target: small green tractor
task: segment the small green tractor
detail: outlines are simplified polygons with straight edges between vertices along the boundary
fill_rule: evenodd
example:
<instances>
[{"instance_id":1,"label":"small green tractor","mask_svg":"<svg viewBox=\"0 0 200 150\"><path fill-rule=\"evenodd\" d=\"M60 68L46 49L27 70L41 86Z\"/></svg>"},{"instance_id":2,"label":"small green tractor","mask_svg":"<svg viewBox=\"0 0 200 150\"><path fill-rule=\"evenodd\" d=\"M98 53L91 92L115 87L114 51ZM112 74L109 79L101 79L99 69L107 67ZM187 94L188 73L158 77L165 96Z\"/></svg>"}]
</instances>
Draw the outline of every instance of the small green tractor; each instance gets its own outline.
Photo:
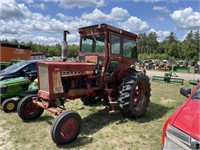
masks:
<instances>
[{"instance_id":1,"label":"small green tractor","mask_svg":"<svg viewBox=\"0 0 200 150\"><path fill-rule=\"evenodd\" d=\"M4 112L12 112L16 110L18 103L23 97L30 94L34 94L38 92L38 86L37 79L33 80L35 81L31 83L31 82L28 78L24 77L19 77L17 78L13 78L1 81L0 82L0 103Z\"/></svg>"}]
</instances>

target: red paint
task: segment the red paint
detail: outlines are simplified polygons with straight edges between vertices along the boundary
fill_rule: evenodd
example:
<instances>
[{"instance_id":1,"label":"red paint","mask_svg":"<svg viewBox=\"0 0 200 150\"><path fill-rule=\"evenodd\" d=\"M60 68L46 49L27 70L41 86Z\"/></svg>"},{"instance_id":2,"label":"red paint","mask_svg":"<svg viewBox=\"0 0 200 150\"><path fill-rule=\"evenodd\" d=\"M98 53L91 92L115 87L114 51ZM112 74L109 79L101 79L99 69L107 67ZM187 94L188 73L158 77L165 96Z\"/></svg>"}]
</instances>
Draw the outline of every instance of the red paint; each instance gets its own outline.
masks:
<instances>
[{"instance_id":1,"label":"red paint","mask_svg":"<svg viewBox=\"0 0 200 150\"><path fill-rule=\"evenodd\" d=\"M200 140L200 100L196 100L192 99L192 97L197 88L200 86L200 81L199 83L195 88L190 96L176 111L165 123L163 130L162 137L162 144L164 144L165 136L167 128L168 125L171 124L189 135L194 138L198 140Z\"/></svg>"},{"instance_id":2,"label":"red paint","mask_svg":"<svg viewBox=\"0 0 200 150\"><path fill-rule=\"evenodd\" d=\"M78 129L78 124L77 120L73 118L70 118L66 120L61 127L60 134L64 137L62 138L68 139L72 138L77 131Z\"/></svg>"}]
</instances>

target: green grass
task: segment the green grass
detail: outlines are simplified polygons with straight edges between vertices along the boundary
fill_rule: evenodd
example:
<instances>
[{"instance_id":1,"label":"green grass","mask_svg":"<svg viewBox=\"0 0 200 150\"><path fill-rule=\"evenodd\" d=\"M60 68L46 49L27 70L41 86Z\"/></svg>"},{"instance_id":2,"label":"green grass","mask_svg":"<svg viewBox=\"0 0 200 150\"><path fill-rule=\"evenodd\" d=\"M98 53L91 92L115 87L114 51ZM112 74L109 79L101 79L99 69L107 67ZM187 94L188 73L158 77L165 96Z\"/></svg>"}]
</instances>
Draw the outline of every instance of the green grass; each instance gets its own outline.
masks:
<instances>
[{"instance_id":1,"label":"green grass","mask_svg":"<svg viewBox=\"0 0 200 150\"><path fill-rule=\"evenodd\" d=\"M84 106L80 100L71 101L66 103L67 108L77 111L82 116L82 130L76 141L68 145L62 146L58 146L52 141L50 133L52 123L55 117L49 112L45 111L42 116L35 121L27 123L24 122L19 118L17 113L13 113L7 114L0 110L0 149L25 150L23 149L36 150L42 150L73 149L83 149L90 150L88 149L111 150L115 149L132 150L142 150L146 149L151 150L157 150L161 148L161 138L163 125L167 119L181 104L186 98L180 95L179 92L181 85L179 84L172 84L157 82L151 82L151 101L146 113L141 117L132 119L124 118L121 114L113 115L109 115L103 104L92 106Z\"/></svg>"}]
</instances>

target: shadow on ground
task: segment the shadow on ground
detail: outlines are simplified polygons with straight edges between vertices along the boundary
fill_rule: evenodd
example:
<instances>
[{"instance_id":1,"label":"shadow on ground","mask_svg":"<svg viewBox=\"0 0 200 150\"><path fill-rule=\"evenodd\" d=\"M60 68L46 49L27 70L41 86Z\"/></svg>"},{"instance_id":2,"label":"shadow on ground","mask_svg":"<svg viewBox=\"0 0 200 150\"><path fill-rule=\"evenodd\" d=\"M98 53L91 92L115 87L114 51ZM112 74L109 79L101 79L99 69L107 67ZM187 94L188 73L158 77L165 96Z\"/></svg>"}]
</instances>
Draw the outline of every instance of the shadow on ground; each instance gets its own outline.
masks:
<instances>
[{"instance_id":1,"label":"shadow on ground","mask_svg":"<svg viewBox=\"0 0 200 150\"><path fill-rule=\"evenodd\" d=\"M157 119L161 118L170 110L174 108L172 107L168 107L152 102L150 102L146 112L145 113L145 114L140 117L132 118L129 120L134 120L138 122L139 123L143 123L150 122Z\"/></svg>"},{"instance_id":2,"label":"shadow on ground","mask_svg":"<svg viewBox=\"0 0 200 150\"><path fill-rule=\"evenodd\" d=\"M150 103L148 109L145 114L140 117L132 118L125 118L122 114L110 115L109 115L107 110L103 109L104 110L100 110L84 118L82 118L82 129L81 133L77 139L73 142L70 144L62 146L58 146L61 148L78 148L83 146L93 141L92 135L97 132L104 127L112 123L119 126L121 124L128 122L129 120L138 122L139 123L143 123L150 122L157 119L161 118L172 108L164 106L151 102Z\"/></svg>"}]
</instances>

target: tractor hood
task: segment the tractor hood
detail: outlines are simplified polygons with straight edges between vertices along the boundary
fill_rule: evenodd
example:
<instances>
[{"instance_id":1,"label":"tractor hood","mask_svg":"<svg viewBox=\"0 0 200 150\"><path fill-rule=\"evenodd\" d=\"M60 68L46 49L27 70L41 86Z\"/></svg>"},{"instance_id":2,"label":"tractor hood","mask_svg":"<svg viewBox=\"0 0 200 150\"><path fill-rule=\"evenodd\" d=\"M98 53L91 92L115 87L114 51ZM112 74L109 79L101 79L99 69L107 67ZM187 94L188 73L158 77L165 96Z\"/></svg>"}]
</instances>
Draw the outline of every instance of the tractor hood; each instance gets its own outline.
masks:
<instances>
[{"instance_id":1,"label":"tractor hood","mask_svg":"<svg viewBox=\"0 0 200 150\"><path fill-rule=\"evenodd\" d=\"M77 83L80 80L76 80L76 83L75 83L71 83L72 80L76 79L81 79L85 81L85 79L92 79L95 75L94 73L97 67L98 66L94 63L71 62L70 62L40 62L42 63L38 63L38 68L39 90L39 94L42 98L47 99L55 99L59 97L63 97L66 93L70 95L69 93L70 93L71 88L67 88L73 84L75 86L81 83ZM78 89L76 89L76 92L81 93L81 87ZM88 91L87 90L86 87L82 93L82 94L86 94L84 93Z\"/></svg>"},{"instance_id":2,"label":"tractor hood","mask_svg":"<svg viewBox=\"0 0 200 150\"><path fill-rule=\"evenodd\" d=\"M78 71L81 71L85 73L87 73L89 71L93 71L95 70L97 65L95 64L97 63L92 63L76 62L40 62L39 64L38 62L38 66L39 70L41 68L48 68L48 71L55 72L60 72L62 74L70 72L74 74L77 72L82 73Z\"/></svg>"},{"instance_id":3,"label":"tractor hood","mask_svg":"<svg viewBox=\"0 0 200 150\"><path fill-rule=\"evenodd\" d=\"M1 81L0 82L0 100L1 98L4 99L18 95L21 92L27 90L28 87L31 81L29 79L22 77L17 77L19 78L14 78L8 79Z\"/></svg>"}]
</instances>

